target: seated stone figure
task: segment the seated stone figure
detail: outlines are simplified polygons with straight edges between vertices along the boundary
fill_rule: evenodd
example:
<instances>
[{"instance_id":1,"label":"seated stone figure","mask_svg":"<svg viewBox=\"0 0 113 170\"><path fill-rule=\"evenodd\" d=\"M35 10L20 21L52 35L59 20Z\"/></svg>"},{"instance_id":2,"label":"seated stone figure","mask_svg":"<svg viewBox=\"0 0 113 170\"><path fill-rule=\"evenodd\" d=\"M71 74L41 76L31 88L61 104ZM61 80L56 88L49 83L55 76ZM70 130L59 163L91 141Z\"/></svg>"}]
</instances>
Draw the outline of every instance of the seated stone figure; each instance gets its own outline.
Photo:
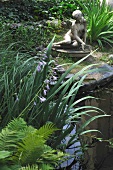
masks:
<instances>
[{"instance_id":1,"label":"seated stone figure","mask_svg":"<svg viewBox=\"0 0 113 170\"><path fill-rule=\"evenodd\" d=\"M83 16L82 12L79 10L75 10L72 14L72 15L75 20L73 21L72 22L71 28L69 30L65 35L64 38L64 40L56 43L53 43L53 47L56 47L60 45L60 46L64 45L68 45L66 44L73 46L73 47L77 47L78 45L82 47L83 51L86 44L86 35L87 31L86 26L86 21L84 17Z\"/></svg>"}]
</instances>

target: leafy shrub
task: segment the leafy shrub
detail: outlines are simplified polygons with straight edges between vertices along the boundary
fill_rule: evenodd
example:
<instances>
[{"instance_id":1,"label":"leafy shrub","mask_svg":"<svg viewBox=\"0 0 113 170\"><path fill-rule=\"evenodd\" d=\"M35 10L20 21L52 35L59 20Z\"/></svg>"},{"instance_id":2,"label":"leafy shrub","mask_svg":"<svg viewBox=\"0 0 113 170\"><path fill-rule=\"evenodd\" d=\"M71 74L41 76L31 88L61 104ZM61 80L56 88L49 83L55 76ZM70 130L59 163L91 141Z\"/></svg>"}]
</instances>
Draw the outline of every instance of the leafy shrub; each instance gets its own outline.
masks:
<instances>
[{"instance_id":1,"label":"leafy shrub","mask_svg":"<svg viewBox=\"0 0 113 170\"><path fill-rule=\"evenodd\" d=\"M16 1L16 4L14 0L10 1L4 2L1 3L1 13L0 11L1 16L2 16L8 19L12 20L16 22L27 21L31 20L32 21L39 21L45 19L49 19L50 17L54 17L59 19L63 19L65 17L69 18L74 10L77 9L77 2L73 0L68 0L70 1L65 0L65 1L60 0L54 1L56 0L43 0L45 1L39 0L41 1L35 0L30 0L24 1L26 0Z\"/></svg>"},{"instance_id":2,"label":"leafy shrub","mask_svg":"<svg viewBox=\"0 0 113 170\"><path fill-rule=\"evenodd\" d=\"M67 0L63 1L59 1L56 5L55 7L55 5L49 9L50 12L52 16L57 17L61 18L60 19L72 17L72 12L77 9L77 5L76 1L72 0L67 1Z\"/></svg>"},{"instance_id":3,"label":"leafy shrub","mask_svg":"<svg viewBox=\"0 0 113 170\"><path fill-rule=\"evenodd\" d=\"M0 2L0 9L1 7L0 14L0 18L5 20L8 19L18 23L19 22L24 21L22 20L26 21L33 20L33 15L34 7L36 3L34 0L16 0L16 2L13 0L9 0L5 1L3 0L1 1Z\"/></svg>"},{"instance_id":4,"label":"leafy shrub","mask_svg":"<svg viewBox=\"0 0 113 170\"><path fill-rule=\"evenodd\" d=\"M100 5L100 1L96 0L97 1L93 0L88 3L83 4L79 3L83 9L84 13L87 15L88 25L88 37L91 43L97 42L101 48L105 44L107 44L111 46L113 43L113 11L110 11L110 9L108 5L107 7L104 1L103 2L101 8Z\"/></svg>"}]
</instances>

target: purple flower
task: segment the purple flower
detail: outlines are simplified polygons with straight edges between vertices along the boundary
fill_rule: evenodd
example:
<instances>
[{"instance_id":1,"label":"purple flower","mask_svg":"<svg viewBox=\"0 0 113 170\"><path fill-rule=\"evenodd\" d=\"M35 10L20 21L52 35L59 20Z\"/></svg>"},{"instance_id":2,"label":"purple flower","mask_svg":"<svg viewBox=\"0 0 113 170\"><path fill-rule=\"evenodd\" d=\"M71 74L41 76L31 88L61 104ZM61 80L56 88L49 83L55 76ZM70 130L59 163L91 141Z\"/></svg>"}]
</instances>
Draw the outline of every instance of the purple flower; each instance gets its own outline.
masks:
<instances>
[{"instance_id":1,"label":"purple flower","mask_svg":"<svg viewBox=\"0 0 113 170\"><path fill-rule=\"evenodd\" d=\"M37 71L40 72L42 67L43 65L43 68L46 64L46 62L44 61L40 62L39 62L37 67Z\"/></svg>"},{"instance_id":2,"label":"purple flower","mask_svg":"<svg viewBox=\"0 0 113 170\"><path fill-rule=\"evenodd\" d=\"M46 54L43 55L44 59L48 58Z\"/></svg>"},{"instance_id":3,"label":"purple flower","mask_svg":"<svg viewBox=\"0 0 113 170\"><path fill-rule=\"evenodd\" d=\"M44 103L42 102L46 101L46 97L45 99L42 95L42 97L39 97L41 103Z\"/></svg>"},{"instance_id":4,"label":"purple flower","mask_svg":"<svg viewBox=\"0 0 113 170\"><path fill-rule=\"evenodd\" d=\"M44 49L46 50L44 51L48 51L48 47Z\"/></svg>"},{"instance_id":5,"label":"purple flower","mask_svg":"<svg viewBox=\"0 0 113 170\"><path fill-rule=\"evenodd\" d=\"M57 71L52 72L54 73L54 75L58 74L55 72Z\"/></svg>"},{"instance_id":6,"label":"purple flower","mask_svg":"<svg viewBox=\"0 0 113 170\"><path fill-rule=\"evenodd\" d=\"M44 83L48 84L50 82L47 78L44 82Z\"/></svg>"},{"instance_id":7,"label":"purple flower","mask_svg":"<svg viewBox=\"0 0 113 170\"><path fill-rule=\"evenodd\" d=\"M45 96L47 94L47 90L43 89L45 90L43 92Z\"/></svg>"},{"instance_id":8,"label":"purple flower","mask_svg":"<svg viewBox=\"0 0 113 170\"><path fill-rule=\"evenodd\" d=\"M53 80L57 80L57 77L53 76L53 78L52 76Z\"/></svg>"},{"instance_id":9,"label":"purple flower","mask_svg":"<svg viewBox=\"0 0 113 170\"><path fill-rule=\"evenodd\" d=\"M50 85L54 85L58 82L57 81L51 80L50 83Z\"/></svg>"},{"instance_id":10,"label":"purple flower","mask_svg":"<svg viewBox=\"0 0 113 170\"><path fill-rule=\"evenodd\" d=\"M42 61L43 66L47 65L46 64L46 62L44 61Z\"/></svg>"},{"instance_id":11,"label":"purple flower","mask_svg":"<svg viewBox=\"0 0 113 170\"><path fill-rule=\"evenodd\" d=\"M50 88L48 84L46 86L47 90L51 89Z\"/></svg>"},{"instance_id":12,"label":"purple flower","mask_svg":"<svg viewBox=\"0 0 113 170\"><path fill-rule=\"evenodd\" d=\"M39 64L36 69L39 73L41 70L41 66Z\"/></svg>"},{"instance_id":13,"label":"purple flower","mask_svg":"<svg viewBox=\"0 0 113 170\"><path fill-rule=\"evenodd\" d=\"M44 65L43 62L39 62L39 65L42 66Z\"/></svg>"}]
</instances>

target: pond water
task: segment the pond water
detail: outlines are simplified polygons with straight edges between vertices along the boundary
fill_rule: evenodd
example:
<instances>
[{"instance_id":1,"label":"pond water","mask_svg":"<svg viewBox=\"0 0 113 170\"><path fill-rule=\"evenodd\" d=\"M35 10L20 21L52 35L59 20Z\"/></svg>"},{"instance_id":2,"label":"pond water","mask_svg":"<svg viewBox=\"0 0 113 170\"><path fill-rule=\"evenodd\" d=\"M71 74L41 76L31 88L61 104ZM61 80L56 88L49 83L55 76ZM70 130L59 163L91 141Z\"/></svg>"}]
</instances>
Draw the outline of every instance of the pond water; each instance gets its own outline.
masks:
<instances>
[{"instance_id":1,"label":"pond water","mask_svg":"<svg viewBox=\"0 0 113 170\"><path fill-rule=\"evenodd\" d=\"M78 140L75 144L71 145L71 147L67 149L66 148L66 153L70 154L72 157L73 157L73 154L74 156L76 152L76 158L75 159L77 160L74 160L74 158L72 158L66 161L63 163L62 163L60 168L66 167L66 170L71 170L69 169L74 170L82 170L80 167L79 158L81 155L82 154L80 150L81 145L79 141ZM74 130L73 128L72 132L71 130L70 136L66 137L64 141L62 142L64 143L68 143L69 140L71 135L77 134L76 133L76 125ZM68 125L67 124L64 128L64 129L68 128L66 127L70 125ZM71 168L68 167L69 165L70 167ZM78 159L78 163L77 161Z\"/></svg>"},{"instance_id":2,"label":"pond water","mask_svg":"<svg viewBox=\"0 0 113 170\"><path fill-rule=\"evenodd\" d=\"M95 106L99 108L105 112L107 114L112 116L100 118L91 123L88 128L91 129L97 129L102 132L100 133L93 134L90 136L94 135L98 137L98 138L102 138L105 140L109 140L107 139L113 138L113 87L111 86L108 88L104 88L99 90L91 95L99 99L94 99L88 100L83 104L88 105ZM88 137L83 138L84 141L87 141L92 144L91 146L85 154L85 161L86 165L84 168L80 168L78 162L76 165L72 166L70 170L109 170L113 170L113 149L108 146L108 142L100 142L93 139L88 136ZM73 146L74 149L68 149L67 152L71 154L72 154L75 152L76 148L76 146L80 146L80 141ZM63 167L70 165L73 160L74 159L71 159L63 164ZM81 118L85 121L89 118L84 116L84 117ZM76 133L76 129L75 131L72 131L72 133ZM68 139L69 138L65 139L68 140ZM95 113L90 113L93 114Z\"/></svg>"},{"instance_id":3,"label":"pond water","mask_svg":"<svg viewBox=\"0 0 113 170\"><path fill-rule=\"evenodd\" d=\"M85 105L88 105L95 106L103 110L107 114L112 116L97 119L92 123L89 126L90 129L97 129L101 131L101 134L99 133L96 134L96 136L104 139L105 140L109 140L107 139L113 138L113 86L111 85L110 84L109 88L105 88L97 91L92 95L99 98L100 99L92 99L88 101L85 102ZM86 162L88 159L87 170L113 170L113 149L108 146L108 142L101 142L89 141L94 143L91 148L89 148L87 153L86 154ZM87 116L82 119L87 120ZM86 140L89 138L85 139Z\"/></svg>"}]
</instances>

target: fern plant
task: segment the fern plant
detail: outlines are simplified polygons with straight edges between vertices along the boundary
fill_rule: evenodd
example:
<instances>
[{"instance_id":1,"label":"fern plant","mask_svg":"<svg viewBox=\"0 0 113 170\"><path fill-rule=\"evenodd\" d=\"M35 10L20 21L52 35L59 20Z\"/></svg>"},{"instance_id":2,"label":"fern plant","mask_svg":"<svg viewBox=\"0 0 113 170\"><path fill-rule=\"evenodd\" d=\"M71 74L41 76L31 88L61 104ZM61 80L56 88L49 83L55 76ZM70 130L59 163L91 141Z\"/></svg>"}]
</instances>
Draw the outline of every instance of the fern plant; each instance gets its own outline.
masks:
<instances>
[{"instance_id":1,"label":"fern plant","mask_svg":"<svg viewBox=\"0 0 113 170\"><path fill-rule=\"evenodd\" d=\"M30 126L27 126L26 122L21 118L18 118L13 120L3 129L2 130L0 134L0 161L1 169L5 166L9 164L13 164L21 166L24 166L29 165L27 168L29 169L31 165L31 169L38 167L43 170L45 166L52 168L56 167L61 162L59 161L65 160L64 156L67 156L60 151L54 150L49 146L46 143L47 140L53 132L57 130L57 129L52 123L48 123L42 127L38 130ZM36 164L36 166L33 165Z\"/></svg>"},{"instance_id":2,"label":"fern plant","mask_svg":"<svg viewBox=\"0 0 113 170\"><path fill-rule=\"evenodd\" d=\"M35 165L29 166L29 165L25 167L19 168L19 170L39 170L40 169L41 170L52 170L54 169L50 166L46 164L43 164L41 167L41 169L40 168L39 166Z\"/></svg>"}]
</instances>

